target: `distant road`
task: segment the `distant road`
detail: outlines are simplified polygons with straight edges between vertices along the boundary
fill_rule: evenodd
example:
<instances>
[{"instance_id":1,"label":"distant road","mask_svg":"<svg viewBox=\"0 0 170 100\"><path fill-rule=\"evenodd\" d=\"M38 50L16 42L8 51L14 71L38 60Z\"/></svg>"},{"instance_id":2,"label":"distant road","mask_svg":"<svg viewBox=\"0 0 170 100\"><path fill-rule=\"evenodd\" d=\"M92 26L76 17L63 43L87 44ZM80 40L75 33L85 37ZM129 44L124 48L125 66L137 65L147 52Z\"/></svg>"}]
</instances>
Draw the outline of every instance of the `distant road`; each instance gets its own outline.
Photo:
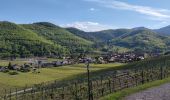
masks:
<instances>
[{"instance_id":1,"label":"distant road","mask_svg":"<svg viewBox=\"0 0 170 100\"><path fill-rule=\"evenodd\" d=\"M138 93L133 94L124 98L123 100L170 100L170 83L169 83L156 87L145 90Z\"/></svg>"},{"instance_id":2,"label":"distant road","mask_svg":"<svg viewBox=\"0 0 170 100\"><path fill-rule=\"evenodd\" d=\"M16 94L20 95L21 93L28 92L32 90L32 88L28 88L24 90L20 90L16 92L13 92L12 91L11 96L15 96ZM9 94L6 95L7 97L11 95ZM1 96L0 99L2 98Z\"/></svg>"},{"instance_id":3,"label":"distant road","mask_svg":"<svg viewBox=\"0 0 170 100\"><path fill-rule=\"evenodd\" d=\"M24 90L26 91L22 90L15 92L11 93L12 96L18 94L22 94L20 93L31 91L32 89L33 88L30 88L26 89Z\"/></svg>"}]
</instances>

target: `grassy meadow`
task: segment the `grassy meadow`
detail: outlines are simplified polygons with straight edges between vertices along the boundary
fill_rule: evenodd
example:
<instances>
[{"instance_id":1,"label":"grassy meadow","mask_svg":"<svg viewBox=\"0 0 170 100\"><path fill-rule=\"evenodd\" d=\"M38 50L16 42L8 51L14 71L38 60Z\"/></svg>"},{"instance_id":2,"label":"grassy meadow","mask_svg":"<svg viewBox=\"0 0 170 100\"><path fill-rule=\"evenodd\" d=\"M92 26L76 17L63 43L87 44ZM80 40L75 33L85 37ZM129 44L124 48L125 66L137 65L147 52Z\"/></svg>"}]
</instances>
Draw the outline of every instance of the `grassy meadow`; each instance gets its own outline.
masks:
<instances>
[{"instance_id":1,"label":"grassy meadow","mask_svg":"<svg viewBox=\"0 0 170 100\"><path fill-rule=\"evenodd\" d=\"M40 73L32 73L32 71L31 71L27 73L18 72L20 73L17 75L10 75L7 73L0 72L0 91L3 91L4 89L15 88L15 87L20 88L25 86L26 85L31 86L31 85L40 83L49 81L58 80L63 80L68 78L72 78L76 76L77 75L81 74L86 73L86 69L85 64L76 64L74 65L69 65L60 67L46 68L39 69ZM93 71L97 71L112 68L117 67L123 64L117 63L111 63L109 64L90 64L90 69L93 73ZM3 63L4 65L10 63L6 61L4 61L0 64L2 65ZM20 63L22 63L21 61Z\"/></svg>"}]
</instances>

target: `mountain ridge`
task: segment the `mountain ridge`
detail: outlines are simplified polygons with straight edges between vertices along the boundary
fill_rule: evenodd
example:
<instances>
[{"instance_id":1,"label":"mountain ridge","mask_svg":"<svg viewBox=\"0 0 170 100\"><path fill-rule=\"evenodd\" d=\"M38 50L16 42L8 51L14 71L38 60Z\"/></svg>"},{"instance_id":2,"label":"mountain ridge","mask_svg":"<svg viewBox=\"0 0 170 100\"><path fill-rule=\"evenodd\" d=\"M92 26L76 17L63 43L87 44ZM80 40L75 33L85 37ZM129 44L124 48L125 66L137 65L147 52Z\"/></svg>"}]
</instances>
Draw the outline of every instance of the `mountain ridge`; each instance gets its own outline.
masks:
<instances>
[{"instance_id":1,"label":"mountain ridge","mask_svg":"<svg viewBox=\"0 0 170 100\"><path fill-rule=\"evenodd\" d=\"M109 51L121 51L121 52L138 50L143 51L160 51L162 52L166 50L170 49L170 36L166 35L163 35L159 33L154 30L143 27L138 27L130 29L113 29L105 30L94 32L85 32L81 30L74 28L64 28L48 22L38 22L30 24L16 24L11 22L5 21L0 21L0 39L1 37L0 44L0 57L6 57L4 56L12 57L10 56L14 57L21 56L19 57L36 56L47 56L52 55L59 56L67 54L68 55L75 53L80 53L94 51L108 52ZM20 52L21 50L25 52Z\"/></svg>"},{"instance_id":2,"label":"mountain ridge","mask_svg":"<svg viewBox=\"0 0 170 100\"><path fill-rule=\"evenodd\" d=\"M94 32L83 32L85 36L86 35L90 33L93 37L101 37L99 41L110 45L104 46L102 46L110 49L114 48L114 50L120 49L133 50L138 50L136 49L143 51L149 51L147 50L156 51L163 51L168 49L169 47L169 40L170 40L169 36L163 35L160 34L151 29L150 29L143 27L135 27L137 28L127 29L111 29L102 31ZM74 33L73 30L72 33ZM96 36L94 35L95 33L96 35ZM79 33L81 33L80 31Z\"/></svg>"},{"instance_id":3,"label":"mountain ridge","mask_svg":"<svg viewBox=\"0 0 170 100\"><path fill-rule=\"evenodd\" d=\"M162 35L166 36L170 36L170 25L167 26L159 29L155 29L154 31Z\"/></svg>"},{"instance_id":4,"label":"mountain ridge","mask_svg":"<svg viewBox=\"0 0 170 100\"><path fill-rule=\"evenodd\" d=\"M44 38L39 36L35 33L30 30L26 29L20 25L14 23L3 21L4 22L0 22L0 43L1 57L5 56L12 57L19 57L17 56L25 57L33 55L37 56L41 56L50 55L50 53L55 53L53 54L62 53L64 50L65 52L64 48L57 44L53 44L53 42L49 40L44 39ZM57 51L54 51L55 50Z\"/></svg>"}]
</instances>

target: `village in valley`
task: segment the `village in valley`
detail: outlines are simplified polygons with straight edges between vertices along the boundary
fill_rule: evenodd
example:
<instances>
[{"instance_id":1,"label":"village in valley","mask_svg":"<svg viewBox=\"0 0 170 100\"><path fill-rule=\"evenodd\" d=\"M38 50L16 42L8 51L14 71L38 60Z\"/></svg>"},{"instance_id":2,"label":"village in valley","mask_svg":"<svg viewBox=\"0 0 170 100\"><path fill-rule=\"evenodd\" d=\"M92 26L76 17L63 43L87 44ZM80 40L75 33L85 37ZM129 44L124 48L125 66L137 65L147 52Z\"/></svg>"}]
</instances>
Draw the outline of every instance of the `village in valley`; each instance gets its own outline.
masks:
<instances>
[{"instance_id":1,"label":"village in valley","mask_svg":"<svg viewBox=\"0 0 170 100\"><path fill-rule=\"evenodd\" d=\"M0 85L0 100L170 100L170 5L170 0L0 0Z\"/></svg>"},{"instance_id":2,"label":"village in valley","mask_svg":"<svg viewBox=\"0 0 170 100\"><path fill-rule=\"evenodd\" d=\"M32 71L34 73L40 73L39 69L42 68L60 67L67 65L69 65L85 63L87 59L88 59L90 63L97 64L117 63L128 63L143 60L146 58L151 57L157 57L161 55L158 53L153 53L149 54L145 53L139 53L127 52L125 53L112 53L104 54L100 56L94 57L79 57L76 59L69 57L65 57L56 59L52 58L54 59L51 61L47 60L51 58L44 57L26 58L13 59L14 63L11 63L10 60L7 66L0 66L0 72L6 72L4 73L11 71L9 70L24 72L28 72ZM15 59L16 60L23 62L25 62L21 64L15 63ZM14 74L14 76L16 72L17 73L16 71Z\"/></svg>"}]
</instances>

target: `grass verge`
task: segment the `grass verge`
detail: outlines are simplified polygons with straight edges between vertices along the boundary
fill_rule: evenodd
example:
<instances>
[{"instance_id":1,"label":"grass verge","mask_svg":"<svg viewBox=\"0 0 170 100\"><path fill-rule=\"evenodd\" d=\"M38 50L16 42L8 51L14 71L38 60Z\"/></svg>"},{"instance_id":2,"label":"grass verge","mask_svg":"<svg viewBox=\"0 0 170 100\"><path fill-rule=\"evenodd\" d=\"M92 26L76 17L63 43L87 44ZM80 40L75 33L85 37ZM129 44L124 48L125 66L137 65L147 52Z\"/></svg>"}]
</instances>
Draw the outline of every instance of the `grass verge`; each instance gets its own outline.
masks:
<instances>
[{"instance_id":1,"label":"grass verge","mask_svg":"<svg viewBox=\"0 0 170 100\"><path fill-rule=\"evenodd\" d=\"M143 90L154 87L164 84L170 82L170 77L162 80L159 80L148 83L134 87L125 89L115 93L107 95L107 96L100 98L100 100L121 100L125 97L131 94L142 91Z\"/></svg>"}]
</instances>

